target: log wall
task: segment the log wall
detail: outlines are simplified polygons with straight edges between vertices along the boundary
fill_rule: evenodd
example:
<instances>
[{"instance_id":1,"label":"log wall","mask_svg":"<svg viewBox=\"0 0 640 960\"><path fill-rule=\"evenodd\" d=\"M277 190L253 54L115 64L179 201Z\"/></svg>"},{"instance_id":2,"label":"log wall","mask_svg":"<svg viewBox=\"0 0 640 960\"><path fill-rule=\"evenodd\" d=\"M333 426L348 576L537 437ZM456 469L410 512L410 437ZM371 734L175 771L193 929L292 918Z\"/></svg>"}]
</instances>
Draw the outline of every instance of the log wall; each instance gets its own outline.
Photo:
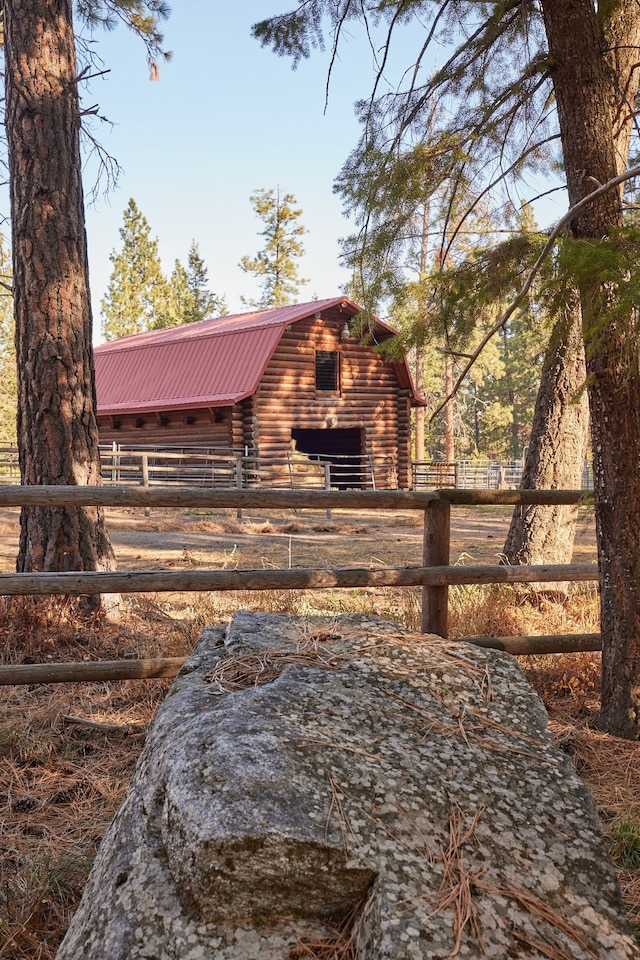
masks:
<instances>
[{"instance_id":1,"label":"log wall","mask_svg":"<svg viewBox=\"0 0 640 960\"><path fill-rule=\"evenodd\" d=\"M254 398L256 416L260 426L260 456L285 457L290 449L292 428L327 430L335 428L360 429L362 438L362 455L393 460L397 463L399 487L408 488L411 483L410 456L410 390L400 385L394 365L354 337L344 340L341 335L347 318L337 312L333 317L311 318L298 322L285 332L264 374ZM339 353L339 392L317 392L315 381L315 350Z\"/></svg>"},{"instance_id":2,"label":"log wall","mask_svg":"<svg viewBox=\"0 0 640 960\"><path fill-rule=\"evenodd\" d=\"M98 424L101 444L110 444L114 442L139 447L154 446L203 447L218 447L224 449L232 447L242 448L242 443L234 444L234 431L232 425L232 408L222 407L213 409L206 408L163 412L145 412L138 414L125 414L121 416L98 416Z\"/></svg>"}]
</instances>

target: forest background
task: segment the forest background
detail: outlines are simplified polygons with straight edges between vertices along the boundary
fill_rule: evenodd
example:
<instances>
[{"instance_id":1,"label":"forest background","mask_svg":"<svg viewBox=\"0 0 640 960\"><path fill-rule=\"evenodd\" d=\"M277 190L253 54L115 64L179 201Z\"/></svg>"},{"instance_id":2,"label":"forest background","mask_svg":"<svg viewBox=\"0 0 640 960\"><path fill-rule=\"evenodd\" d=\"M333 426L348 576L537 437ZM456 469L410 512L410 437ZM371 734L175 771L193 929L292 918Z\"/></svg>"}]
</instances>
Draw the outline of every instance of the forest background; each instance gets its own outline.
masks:
<instances>
[{"instance_id":1,"label":"forest background","mask_svg":"<svg viewBox=\"0 0 640 960\"><path fill-rule=\"evenodd\" d=\"M544 355L550 327L546 313L530 297L489 343L445 410L428 425L421 450L413 449L417 459L523 461L529 437ZM224 296L211 289L208 267L200 254L199 242L192 240L184 262L177 258L169 275L164 271L159 239L153 235L149 222L132 197L123 215L119 247L110 253L111 274L100 308L102 338L108 340L150 330L192 322L230 312ZM277 187L255 191L250 199L266 240L255 258L245 255L237 267L262 284L259 298L243 298L242 309L270 308L304 300L304 247L300 237L308 232L295 197ZM0 294L0 444L15 445L17 395L10 252L0 244L0 271L6 285ZM435 325L419 350L400 339L394 349L407 353L416 380L432 411L446 395L461 364L446 356L444 330ZM465 307L474 317L462 342L460 359L470 354L504 305L504 296L488 304L480 299L467 301ZM402 310L392 308L389 321L400 329L407 326ZM529 231L534 230L530 216L520 218ZM353 284L344 284L344 292L357 297ZM474 247L467 242L463 247L463 256L467 258Z\"/></svg>"}]
</instances>

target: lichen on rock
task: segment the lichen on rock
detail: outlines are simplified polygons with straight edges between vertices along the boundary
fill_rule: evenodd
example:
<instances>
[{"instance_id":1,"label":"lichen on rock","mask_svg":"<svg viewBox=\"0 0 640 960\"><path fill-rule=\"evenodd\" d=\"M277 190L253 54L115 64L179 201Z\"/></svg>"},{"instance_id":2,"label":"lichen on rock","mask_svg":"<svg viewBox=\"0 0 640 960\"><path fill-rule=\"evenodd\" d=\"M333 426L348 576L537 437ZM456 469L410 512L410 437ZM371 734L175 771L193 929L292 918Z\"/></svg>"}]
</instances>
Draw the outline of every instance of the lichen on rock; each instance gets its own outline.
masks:
<instances>
[{"instance_id":1,"label":"lichen on rock","mask_svg":"<svg viewBox=\"0 0 640 960\"><path fill-rule=\"evenodd\" d=\"M640 956L626 926L615 879L589 795L548 732L544 708L510 655L415 634L368 617L303 618L239 612L227 628L208 628L157 713L125 801L105 837L81 903L58 954L58 960L205 960L282 960L329 955L327 945L335 944L335 960L366 960L461 957L626 960Z\"/></svg>"}]
</instances>

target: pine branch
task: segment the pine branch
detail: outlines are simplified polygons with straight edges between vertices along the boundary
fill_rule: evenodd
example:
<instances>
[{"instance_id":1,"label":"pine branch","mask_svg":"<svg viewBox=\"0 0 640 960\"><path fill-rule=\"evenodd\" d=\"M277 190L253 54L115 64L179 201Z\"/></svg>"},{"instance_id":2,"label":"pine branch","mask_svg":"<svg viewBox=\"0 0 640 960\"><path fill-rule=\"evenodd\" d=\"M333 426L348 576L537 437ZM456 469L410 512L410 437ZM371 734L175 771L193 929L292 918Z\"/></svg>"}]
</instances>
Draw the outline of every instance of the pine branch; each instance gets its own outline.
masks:
<instances>
[{"instance_id":1,"label":"pine branch","mask_svg":"<svg viewBox=\"0 0 640 960\"><path fill-rule=\"evenodd\" d=\"M596 189L570 208L567 212L558 222L551 232L539 256L529 272L521 289L498 320L482 339L457 379L452 389L431 415L429 419L432 421L456 395L468 374L493 336L502 329L525 298L535 278L552 249L556 240L566 225L574 218L575 214L587 206L600 196L627 180L640 175L640 165L636 165Z\"/></svg>"}]
</instances>

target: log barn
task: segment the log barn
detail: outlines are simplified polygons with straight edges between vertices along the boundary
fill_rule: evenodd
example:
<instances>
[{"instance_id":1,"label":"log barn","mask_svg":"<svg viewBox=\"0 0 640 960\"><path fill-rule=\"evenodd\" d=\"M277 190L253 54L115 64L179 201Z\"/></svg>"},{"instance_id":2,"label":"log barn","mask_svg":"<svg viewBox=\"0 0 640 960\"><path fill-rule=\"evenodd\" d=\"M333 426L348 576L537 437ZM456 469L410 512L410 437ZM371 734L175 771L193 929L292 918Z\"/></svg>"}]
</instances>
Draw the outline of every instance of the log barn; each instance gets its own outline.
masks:
<instances>
[{"instance_id":1,"label":"log barn","mask_svg":"<svg viewBox=\"0 0 640 960\"><path fill-rule=\"evenodd\" d=\"M354 333L351 323L361 309L346 297L335 298L201 321L179 327L147 332L100 345L95 350L96 381L100 442L144 449L181 448L235 451L264 463L287 461L293 448L300 453L335 464L333 479L339 486L371 485L364 481L365 464L392 464L393 470L379 470L375 486L411 487L410 413L412 405L420 404L406 361L391 362L375 349L394 334L381 320L374 323L367 343Z\"/></svg>"}]
</instances>

